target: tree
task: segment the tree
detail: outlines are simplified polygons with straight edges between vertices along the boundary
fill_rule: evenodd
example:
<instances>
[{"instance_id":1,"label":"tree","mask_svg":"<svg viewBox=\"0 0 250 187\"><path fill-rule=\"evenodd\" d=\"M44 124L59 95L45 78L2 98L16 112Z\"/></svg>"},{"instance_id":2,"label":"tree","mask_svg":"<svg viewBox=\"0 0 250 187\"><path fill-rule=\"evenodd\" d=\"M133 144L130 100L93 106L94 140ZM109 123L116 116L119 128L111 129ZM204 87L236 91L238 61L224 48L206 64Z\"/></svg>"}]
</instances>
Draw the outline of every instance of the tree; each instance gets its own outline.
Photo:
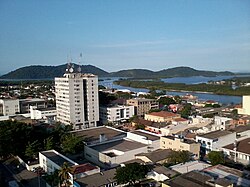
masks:
<instances>
[{"instance_id":1,"label":"tree","mask_svg":"<svg viewBox=\"0 0 250 187\"><path fill-rule=\"evenodd\" d=\"M49 174L45 176L45 179L48 184L53 187L58 187L58 185L60 182L59 174L59 170L55 170L52 174Z\"/></svg>"},{"instance_id":2,"label":"tree","mask_svg":"<svg viewBox=\"0 0 250 187\"><path fill-rule=\"evenodd\" d=\"M158 102L163 105L167 105L167 106L171 104L176 104L176 101L174 99L167 97L160 97L162 98L158 99Z\"/></svg>"},{"instance_id":3,"label":"tree","mask_svg":"<svg viewBox=\"0 0 250 187\"><path fill-rule=\"evenodd\" d=\"M132 186L133 185L138 182L140 182L140 180L145 178L146 174L150 171L150 168L149 167L145 165L141 165L138 163L129 163L131 164L126 164L125 167L123 167L117 168L115 176L115 180L116 179L118 184L128 184Z\"/></svg>"},{"instance_id":4,"label":"tree","mask_svg":"<svg viewBox=\"0 0 250 187\"><path fill-rule=\"evenodd\" d=\"M224 156L223 152L216 151L212 151L208 153L208 159L211 163L212 165L223 164L225 162L224 157Z\"/></svg>"},{"instance_id":5,"label":"tree","mask_svg":"<svg viewBox=\"0 0 250 187\"><path fill-rule=\"evenodd\" d=\"M191 153L188 151L172 151L170 155L168 157L168 162L171 163L175 164L179 163L183 163L187 162L191 160Z\"/></svg>"},{"instance_id":6,"label":"tree","mask_svg":"<svg viewBox=\"0 0 250 187\"><path fill-rule=\"evenodd\" d=\"M54 146L53 137L49 137L45 139L45 150L50 150L54 148Z\"/></svg>"},{"instance_id":7,"label":"tree","mask_svg":"<svg viewBox=\"0 0 250 187\"><path fill-rule=\"evenodd\" d=\"M69 166L67 162L64 162L60 169L58 173L59 179L60 177L60 182L61 186L67 187L71 186L70 177L69 173L71 172L71 168Z\"/></svg>"},{"instance_id":8,"label":"tree","mask_svg":"<svg viewBox=\"0 0 250 187\"><path fill-rule=\"evenodd\" d=\"M187 118L191 115L192 111L192 106L189 102L188 105L187 103L181 111L180 110L181 117L186 118Z\"/></svg>"},{"instance_id":9,"label":"tree","mask_svg":"<svg viewBox=\"0 0 250 187\"><path fill-rule=\"evenodd\" d=\"M36 157L38 152L39 152L39 143L37 140L31 143L29 141L27 147L26 145L25 156L26 156L31 159Z\"/></svg>"},{"instance_id":10,"label":"tree","mask_svg":"<svg viewBox=\"0 0 250 187\"><path fill-rule=\"evenodd\" d=\"M82 138L79 137L72 134L68 134L64 136L61 143L62 151L65 153L73 154L78 153L82 151L83 151L83 147L84 147L83 143Z\"/></svg>"}]
</instances>

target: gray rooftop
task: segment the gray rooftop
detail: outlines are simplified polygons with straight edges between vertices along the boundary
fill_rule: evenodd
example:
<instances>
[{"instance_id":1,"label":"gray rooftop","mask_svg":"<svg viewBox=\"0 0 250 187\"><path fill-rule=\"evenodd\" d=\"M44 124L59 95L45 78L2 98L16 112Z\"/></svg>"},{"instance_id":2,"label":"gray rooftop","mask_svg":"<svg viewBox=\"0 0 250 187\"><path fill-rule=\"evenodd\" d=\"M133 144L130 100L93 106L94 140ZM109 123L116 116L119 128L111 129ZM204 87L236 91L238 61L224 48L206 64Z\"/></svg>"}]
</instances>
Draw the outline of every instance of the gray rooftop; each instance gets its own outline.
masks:
<instances>
[{"instance_id":1,"label":"gray rooftop","mask_svg":"<svg viewBox=\"0 0 250 187\"><path fill-rule=\"evenodd\" d=\"M142 136L146 137L148 140L152 140L153 141L158 140L161 138L158 136L154 135L141 131L132 131L134 132L130 132L141 136Z\"/></svg>"},{"instance_id":2,"label":"gray rooftop","mask_svg":"<svg viewBox=\"0 0 250 187\"><path fill-rule=\"evenodd\" d=\"M98 127L97 127L84 130L77 131L71 132L77 136L83 137L84 141L87 143L95 142L98 141L101 134L105 135L106 140L116 139L119 138L126 137L126 133L122 131L110 128L104 126Z\"/></svg>"},{"instance_id":3,"label":"gray rooftop","mask_svg":"<svg viewBox=\"0 0 250 187\"><path fill-rule=\"evenodd\" d=\"M219 131L215 131L211 132L201 135L197 135L197 136L210 139L214 139L224 136L231 134L233 133L229 131L224 130L226 131L217 130Z\"/></svg>"},{"instance_id":4,"label":"gray rooftop","mask_svg":"<svg viewBox=\"0 0 250 187\"><path fill-rule=\"evenodd\" d=\"M42 154L48 158L50 160L55 163L59 166L61 166L65 163L64 162L68 163L69 166L74 166L74 164L70 162L61 156L62 155L57 154L53 151L45 151L40 153Z\"/></svg>"},{"instance_id":5,"label":"gray rooftop","mask_svg":"<svg viewBox=\"0 0 250 187\"><path fill-rule=\"evenodd\" d=\"M103 171L103 172L91 175L78 179L76 181L80 186L84 187L89 186L93 187L104 186L109 184L115 181L114 176L115 178L116 168L108 170L107 171Z\"/></svg>"},{"instance_id":6,"label":"gray rooftop","mask_svg":"<svg viewBox=\"0 0 250 187\"><path fill-rule=\"evenodd\" d=\"M113 142L109 142L104 144L93 146L91 148L96 150L100 152L116 149L114 150L118 150L124 152L132 150L143 147L148 146L145 144L140 143L133 141L129 141L124 139L122 140L118 140Z\"/></svg>"},{"instance_id":7,"label":"gray rooftop","mask_svg":"<svg viewBox=\"0 0 250 187\"><path fill-rule=\"evenodd\" d=\"M160 149L147 153L141 153L136 155L136 157L139 156L144 156L148 158L150 160L152 161L150 162L156 163L163 160L167 159L167 157L171 154L172 150L168 149Z\"/></svg>"}]
</instances>

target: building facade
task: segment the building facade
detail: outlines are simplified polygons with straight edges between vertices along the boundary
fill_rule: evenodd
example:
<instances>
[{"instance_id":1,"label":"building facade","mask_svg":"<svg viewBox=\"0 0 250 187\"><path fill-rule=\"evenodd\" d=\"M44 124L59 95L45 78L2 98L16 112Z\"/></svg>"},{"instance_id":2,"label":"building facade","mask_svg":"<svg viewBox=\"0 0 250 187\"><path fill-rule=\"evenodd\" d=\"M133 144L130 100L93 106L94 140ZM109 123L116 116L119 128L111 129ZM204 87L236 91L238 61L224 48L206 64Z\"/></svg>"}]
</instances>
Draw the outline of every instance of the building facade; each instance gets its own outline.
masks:
<instances>
[{"instance_id":1,"label":"building facade","mask_svg":"<svg viewBox=\"0 0 250 187\"><path fill-rule=\"evenodd\" d=\"M127 105L130 105L135 107L135 115L140 116L142 116L150 111L150 110L155 109L159 109L159 104L156 100L152 99L138 98L135 98L127 100Z\"/></svg>"},{"instance_id":2,"label":"building facade","mask_svg":"<svg viewBox=\"0 0 250 187\"><path fill-rule=\"evenodd\" d=\"M182 115L173 113L171 112L162 111L158 112L154 112L147 114L146 113L144 119L147 120L157 122L171 122L172 120L181 118L181 116Z\"/></svg>"},{"instance_id":3,"label":"building facade","mask_svg":"<svg viewBox=\"0 0 250 187\"><path fill-rule=\"evenodd\" d=\"M236 132L224 131L219 130L217 131L210 132L202 135L197 135L196 138L196 142L202 143L201 144L201 148L202 152L206 154L210 152L211 151L221 151L223 146L225 146L232 143L236 140Z\"/></svg>"},{"instance_id":4,"label":"building facade","mask_svg":"<svg viewBox=\"0 0 250 187\"><path fill-rule=\"evenodd\" d=\"M72 124L74 129L81 129L86 128L93 127L97 126L97 122L99 121L99 110L98 87L98 76L91 74L83 74L79 72L75 73L72 67L67 69L65 74L61 77L56 77L55 80L56 107L57 111L57 120L67 125Z\"/></svg>"},{"instance_id":5,"label":"building facade","mask_svg":"<svg viewBox=\"0 0 250 187\"><path fill-rule=\"evenodd\" d=\"M241 114L246 115L250 115L250 95L246 95L248 96L243 96L242 101L242 108L238 109L238 113Z\"/></svg>"},{"instance_id":6,"label":"building facade","mask_svg":"<svg viewBox=\"0 0 250 187\"><path fill-rule=\"evenodd\" d=\"M200 144L196 142L191 140L183 139L171 136L162 136L160 140L160 148L163 149L171 149L175 151L188 151L192 153L194 159L199 159L200 155Z\"/></svg>"},{"instance_id":7,"label":"building facade","mask_svg":"<svg viewBox=\"0 0 250 187\"><path fill-rule=\"evenodd\" d=\"M20 113L20 110L19 99L0 99L0 114L4 116L13 115L18 114L16 113Z\"/></svg>"},{"instance_id":8,"label":"building facade","mask_svg":"<svg viewBox=\"0 0 250 187\"><path fill-rule=\"evenodd\" d=\"M100 120L103 124L112 123L118 123L124 120L128 120L130 118L134 115L134 106L118 105L119 106L105 107L100 107Z\"/></svg>"}]
</instances>

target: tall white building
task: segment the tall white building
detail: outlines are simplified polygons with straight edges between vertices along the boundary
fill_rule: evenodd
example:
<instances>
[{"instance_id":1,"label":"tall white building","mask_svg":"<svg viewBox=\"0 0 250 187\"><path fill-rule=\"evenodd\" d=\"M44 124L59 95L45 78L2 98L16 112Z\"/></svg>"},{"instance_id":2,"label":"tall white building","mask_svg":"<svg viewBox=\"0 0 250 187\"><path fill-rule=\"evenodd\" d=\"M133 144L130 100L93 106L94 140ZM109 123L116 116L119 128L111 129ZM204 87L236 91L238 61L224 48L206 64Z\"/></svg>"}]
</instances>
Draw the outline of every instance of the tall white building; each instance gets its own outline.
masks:
<instances>
[{"instance_id":1,"label":"tall white building","mask_svg":"<svg viewBox=\"0 0 250 187\"><path fill-rule=\"evenodd\" d=\"M57 114L57 120L64 124L68 125L72 124L74 129L81 129L86 128L93 127L97 126L97 122L99 119L99 110L98 87L98 76L91 74L82 74L80 69L78 69L78 72L74 72L73 67L69 65L63 77L56 77L55 80L56 104Z\"/></svg>"}]
</instances>

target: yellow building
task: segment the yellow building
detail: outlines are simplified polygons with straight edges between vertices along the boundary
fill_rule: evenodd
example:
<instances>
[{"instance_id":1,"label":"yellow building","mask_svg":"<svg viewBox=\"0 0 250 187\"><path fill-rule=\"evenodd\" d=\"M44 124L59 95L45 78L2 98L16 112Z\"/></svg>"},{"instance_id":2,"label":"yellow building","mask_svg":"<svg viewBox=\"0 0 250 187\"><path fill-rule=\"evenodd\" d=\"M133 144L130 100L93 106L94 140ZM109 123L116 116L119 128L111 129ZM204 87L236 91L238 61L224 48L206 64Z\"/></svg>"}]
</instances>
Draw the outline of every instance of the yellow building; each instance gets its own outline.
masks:
<instances>
[{"instance_id":1,"label":"yellow building","mask_svg":"<svg viewBox=\"0 0 250 187\"><path fill-rule=\"evenodd\" d=\"M162 111L158 112L154 112L147 114L146 113L144 119L147 120L157 122L169 122L175 119L180 118L182 117L180 116L182 115L173 113L171 112Z\"/></svg>"},{"instance_id":2,"label":"yellow building","mask_svg":"<svg viewBox=\"0 0 250 187\"><path fill-rule=\"evenodd\" d=\"M193 155L194 159L199 159L200 155L200 144L194 141L190 140L177 138L172 136L162 136L160 140L160 148L163 149L171 149L175 151L181 151L183 150L191 152Z\"/></svg>"}]
</instances>

